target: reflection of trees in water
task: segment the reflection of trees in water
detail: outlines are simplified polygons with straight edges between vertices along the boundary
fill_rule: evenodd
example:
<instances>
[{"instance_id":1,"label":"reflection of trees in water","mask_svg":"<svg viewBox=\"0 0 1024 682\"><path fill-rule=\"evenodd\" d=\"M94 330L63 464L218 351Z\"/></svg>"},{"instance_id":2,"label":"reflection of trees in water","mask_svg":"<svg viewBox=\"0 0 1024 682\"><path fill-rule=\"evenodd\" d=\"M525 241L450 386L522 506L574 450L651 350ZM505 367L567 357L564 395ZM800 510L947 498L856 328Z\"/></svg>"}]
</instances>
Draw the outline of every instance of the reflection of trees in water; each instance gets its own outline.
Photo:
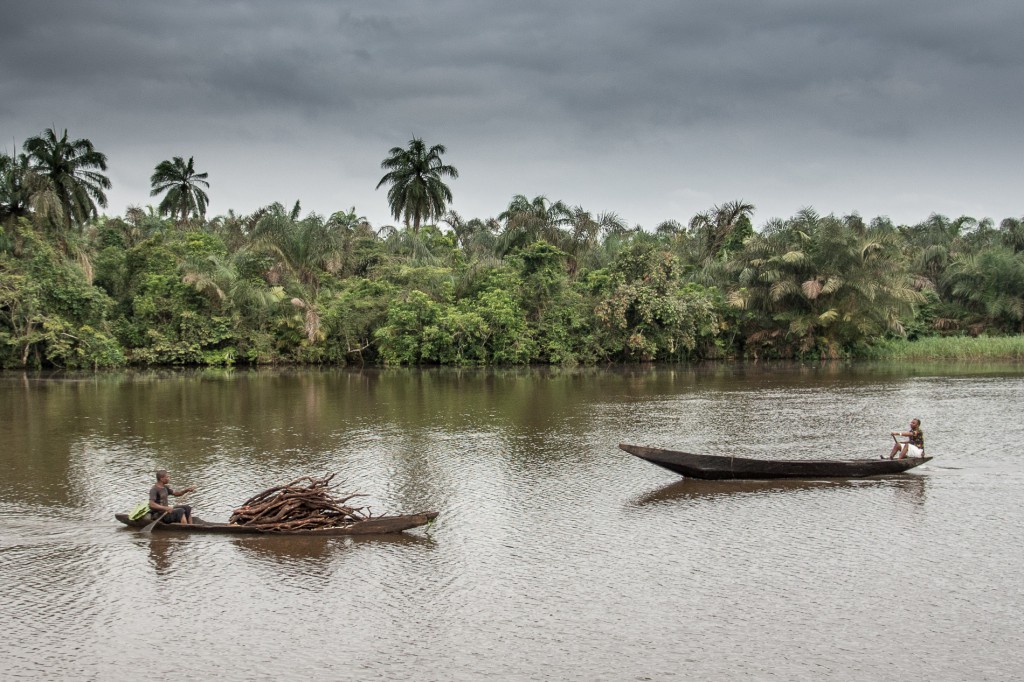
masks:
<instances>
[{"instance_id":1,"label":"reflection of trees in water","mask_svg":"<svg viewBox=\"0 0 1024 682\"><path fill-rule=\"evenodd\" d=\"M67 485L70 469L68 452L82 435L83 426L78 418L78 396L89 392L89 387L77 382L48 381L46 373L22 373L0 383L0 431L4 456L4 470L0 488L5 498L27 503L42 499L52 501L61 506L71 506L71 491Z\"/></svg>"}]
</instances>

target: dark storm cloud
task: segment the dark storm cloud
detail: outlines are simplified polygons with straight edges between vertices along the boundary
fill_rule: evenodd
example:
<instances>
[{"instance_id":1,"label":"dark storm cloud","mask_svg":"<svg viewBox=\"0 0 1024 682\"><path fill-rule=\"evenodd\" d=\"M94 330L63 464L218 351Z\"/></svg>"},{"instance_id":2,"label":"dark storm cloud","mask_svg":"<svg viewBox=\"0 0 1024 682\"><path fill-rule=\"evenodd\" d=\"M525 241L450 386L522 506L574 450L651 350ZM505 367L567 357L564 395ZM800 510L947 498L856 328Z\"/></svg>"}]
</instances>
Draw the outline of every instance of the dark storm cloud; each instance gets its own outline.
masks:
<instances>
[{"instance_id":1,"label":"dark storm cloud","mask_svg":"<svg viewBox=\"0 0 1024 682\"><path fill-rule=\"evenodd\" d=\"M150 155L168 154L157 134L203 152L230 191L231 157L246 159L245 143L267 145L285 164L290 144L295 168L332 143L371 187L384 152L415 133L446 144L459 168L494 173L489 182L466 180L476 191L504 183L478 212L496 214L519 187L513 163L527 179L551 169L552 193L579 191L572 203L610 194L591 167L606 155L608 164L643 166L642 154L655 175L670 156L698 156L697 168L644 190L640 181L617 183L625 194L618 204L665 201L665 211L678 210L671 201L727 200L748 195L731 165L710 159L716 149L747 154L749 166L784 174L821 154L848 160L851 185L869 186L870 163L855 171L857 156L895 144L907 156L929 157L943 139L967 140L976 154L999 154L1022 141L1015 120L1021 107L1024 46L1018 36L1024 13L1019 3L931 1L831 3L811 0L688 2L376 2L57 2L1 2L6 34L0 45L0 110L6 139L25 137L53 124L102 142L113 166L119 145L151 144ZM804 203L816 202L815 189L793 175L788 191ZM147 167L122 172L144 189ZM241 203L241 188L224 194ZM369 192L358 196L379 203L383 200ZM253 196L247 210L268 199ZM683 195L667 197L674 183ZM938 177L933 168L917 178Z\"/></svg>"}]
</instances>

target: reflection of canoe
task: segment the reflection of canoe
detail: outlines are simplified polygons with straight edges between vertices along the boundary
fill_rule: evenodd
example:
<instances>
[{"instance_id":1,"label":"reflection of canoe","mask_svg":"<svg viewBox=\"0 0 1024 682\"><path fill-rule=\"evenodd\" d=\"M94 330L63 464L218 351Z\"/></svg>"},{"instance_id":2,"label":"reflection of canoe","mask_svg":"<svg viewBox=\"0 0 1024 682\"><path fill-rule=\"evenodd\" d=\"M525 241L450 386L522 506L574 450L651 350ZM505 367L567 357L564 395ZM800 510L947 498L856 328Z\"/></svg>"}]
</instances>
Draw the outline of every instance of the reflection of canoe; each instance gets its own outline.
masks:
<instances>
[{"instance_id":1,"label":"reflection of canoe","mask_svg":"<svg viewBox=\"0 0 1024 682\"><path fill-rule=\"evenodd\" d=\"M309 530L280 531L268 531L236 524L204 522L195 517L192 525L158 523L152 530L162 532L264 535L295 535L327 537L332 536L383 534L396 533L425 525L437 517L439 512L425 512L423 513L376 517L332 528ZM117 512L116 519L128 526L142 529L151 522L147 517L136 521L130 520L127 514Z\"/></svg>"},{"instance_id":2,"label":"reflection of canoe","mask_svg":"<svg viewBox=\"0 0 1024 682\"><path fill-rule=\"evenodd\" d=\"M620 444L618 448L649 462L684 476L713 480L743 479L818 478L856 478L901 473L929 461L930 457L896 459L828 460L762 460L739 457L700 455L664 449L625 444Z\"/></svg>"},{"instance_id":3,"label":"reflection of canoe","mask_svg":"<svg viewBox=\"0 0 1024 682\"><path fill-rule=\"evenodd\" d=\"M640 506L672 502L684 499L699 499L723 497L762 495L766 494L777 495L792 493L811 492L819 490L849 489L868 482L843 479L783 479L761 480L720 480L710 481L687 477L672 482L634 498L632 504ZM902 481L922 481L923 477L903 477ZM889 484L885 481L873 481L877 484Z\"/></svg>"}]
</instances>

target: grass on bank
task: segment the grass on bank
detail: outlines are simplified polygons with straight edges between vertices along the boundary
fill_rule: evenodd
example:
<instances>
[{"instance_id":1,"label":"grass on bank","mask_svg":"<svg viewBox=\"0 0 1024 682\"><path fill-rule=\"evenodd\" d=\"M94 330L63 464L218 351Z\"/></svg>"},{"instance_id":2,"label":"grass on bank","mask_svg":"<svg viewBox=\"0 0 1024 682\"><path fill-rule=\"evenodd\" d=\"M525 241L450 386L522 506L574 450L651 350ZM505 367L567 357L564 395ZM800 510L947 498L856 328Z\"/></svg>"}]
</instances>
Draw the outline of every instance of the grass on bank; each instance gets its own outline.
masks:
<instances>
[{"instance_id":1,"label":"grass on bank","mask_svg":"<svg viewBox=\"0 0 1024 682\"><path fill-rule=\"evenodd\" d=\"M911 341L903 339L887 340L871 347L866 354L869 359L889 360L1024 360L1024 335L1002 337L929 337Z\"/></svg>"}]
</instances>

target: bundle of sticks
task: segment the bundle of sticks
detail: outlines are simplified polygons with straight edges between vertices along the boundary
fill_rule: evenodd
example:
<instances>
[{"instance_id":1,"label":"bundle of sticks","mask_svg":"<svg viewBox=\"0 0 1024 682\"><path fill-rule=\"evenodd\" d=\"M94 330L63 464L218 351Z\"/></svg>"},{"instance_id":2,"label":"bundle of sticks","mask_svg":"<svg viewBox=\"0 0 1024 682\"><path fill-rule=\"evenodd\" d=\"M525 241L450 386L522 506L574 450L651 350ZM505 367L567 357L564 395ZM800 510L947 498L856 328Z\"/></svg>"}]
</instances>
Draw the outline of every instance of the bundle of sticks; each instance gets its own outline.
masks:
<instances>
[{"instance_id":1,"label":"bundle of sticks","mask_svg":"<svg viewBox=\"0 0 1024 682\"><path fill-rule=\"evenodd\" d=\"M372 518L369 507L356 507L345 504L354 498L365 496L359 493L347 494L341 497L335 497L336 486L331 486L335 473L320 478L305 476L286 484L270 488L250 498L232 513L229 522L270 531L279 530L300 530L328 528Z\"/></svg>"}]
</instances>

